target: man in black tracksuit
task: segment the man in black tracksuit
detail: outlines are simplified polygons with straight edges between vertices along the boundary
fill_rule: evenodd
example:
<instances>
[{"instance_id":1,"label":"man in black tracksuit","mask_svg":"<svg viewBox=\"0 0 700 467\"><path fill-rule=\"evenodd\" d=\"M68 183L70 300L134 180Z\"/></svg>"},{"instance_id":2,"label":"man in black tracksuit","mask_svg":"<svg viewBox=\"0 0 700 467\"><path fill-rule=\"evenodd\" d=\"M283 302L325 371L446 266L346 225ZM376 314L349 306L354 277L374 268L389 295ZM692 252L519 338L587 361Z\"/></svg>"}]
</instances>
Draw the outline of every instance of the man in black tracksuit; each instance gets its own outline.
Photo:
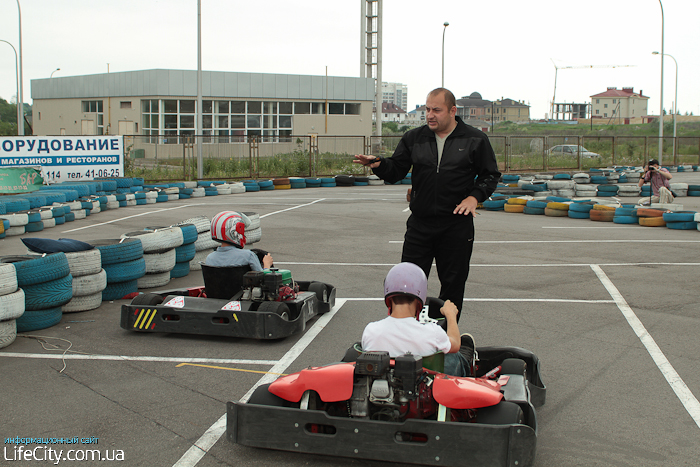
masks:
<instances>
[{"instance_id":1,"label":"man in black tracksuit","mask_svg":"<svg viewBox=\"0 0 700 467\"><path fill-rule=\"evenodd\" d=\"M495 191L500 175L494 153L486 134L467 125L457 115L454 95L442 87L429 93L426 102L426 115L427 125L411 130L404 134L391 158L383 158L366 155L356 155L354 162L371 167L376 175L392 184L400 180L412 169L412 186L410 204L412 213L408 220L401 261L417 264L428 276L434 258L441 286L440 299L453 301L461 312L474 236L474 216L477 204L487 199Z\"/></svg>"}]
</instances>

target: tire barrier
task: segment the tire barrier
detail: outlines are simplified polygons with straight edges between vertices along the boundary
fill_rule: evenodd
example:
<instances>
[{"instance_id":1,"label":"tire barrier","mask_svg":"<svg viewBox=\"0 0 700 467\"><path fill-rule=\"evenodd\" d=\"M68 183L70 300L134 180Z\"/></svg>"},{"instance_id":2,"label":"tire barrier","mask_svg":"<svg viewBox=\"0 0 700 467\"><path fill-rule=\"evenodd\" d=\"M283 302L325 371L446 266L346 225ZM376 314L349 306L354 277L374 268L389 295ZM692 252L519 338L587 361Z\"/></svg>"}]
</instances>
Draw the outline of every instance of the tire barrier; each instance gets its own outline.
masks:
<instances>
[{"instance_id":1,"label":"tire barrier","mask_svg":"<svg viewBox=\"0 0 700 467\"><path fill-rule=\"evenodd\" d=\"M10 263L14 265L17 277L17 284L21 289L23 297L23 313L16 317L16 332L27 332L47 328L60 322L62 314L61 307L72 299L72 278L66 254L61 252L41 256L31 255L5 256L0 259L0 263Z\"/></svg>"},{"instance_id":2,"label":"tire barrier","mask_svg":"<svg viewBox=\"0 0 700 467\"><path fill-rule=\"evenodd\" d=\"M25 311L25 299L23 290L18 288L16 272L14 264L10 263L0 263L0 349L10 345L15 341L17 332L16 319L22 316Z\"/></svg>"},{"instance_id":3,"label":"tire barrier","mask_svg":"<svg viewBox=\"0 0 700 467\"><path fill-rule=\"evenodd\" d=\"M137 238L119 238L94 241L90 243L99 250L101 255L101 264L106 274L106 285L102 292L102 301L110 301L120 299L129 294L138 292L137 280L145 274L145 261L141 240Z\"/></svg>"}]
</instances>

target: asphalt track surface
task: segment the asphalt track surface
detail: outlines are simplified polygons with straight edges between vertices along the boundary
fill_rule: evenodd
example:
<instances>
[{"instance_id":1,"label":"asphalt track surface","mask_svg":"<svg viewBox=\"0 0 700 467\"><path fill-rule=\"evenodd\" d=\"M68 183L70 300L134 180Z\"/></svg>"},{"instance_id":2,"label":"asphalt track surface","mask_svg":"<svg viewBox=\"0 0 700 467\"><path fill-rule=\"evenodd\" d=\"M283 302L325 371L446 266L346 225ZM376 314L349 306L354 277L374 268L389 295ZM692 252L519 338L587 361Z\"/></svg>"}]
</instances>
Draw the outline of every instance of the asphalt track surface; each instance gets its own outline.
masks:
<instances>
[{"instance_id":1,"label":"asphalt track surface","mask_svg":"<svg viewBox=\"0 0 700 467\"><path fill-rule=\"evenodd\" d=\"M196 215L212 216L222 210L258 211L264 235L256 246L272 252L276 266L291 269L296 280L319 280L337 286L338 302L331 312L309 322L303 334L275 341L167 334L138 334L119 328L120 306L128 301L104 302L98 310L64 315L60 324L28 335L0 351L0 437L99 437L98 445L54 445L58 449L123 450L124 462L62 462L58 465L101 465L197 467L227 466L392 465L396 464L248 448L229 443L225 436L225 402L247 398L255 387L281 374L336 361L369 323L386 315L382 300L382 281L389 268L399 261L407 211L404 185L274 191L202 198L111 210L32 235L49 238L102 239L154 225L168 225ZM700 357L698 292L700 232L480 210L476 220L476 240L460 329L474 334L478 345L505 345L525 347L540 356L547 393L547 403L539 409L538 466L696 466L700 441ZM26 251L17 236L0 241L3 256ZM201 272L195 271L163 288L203 285ZM2 467L38 464L11 460L14 446L6 443ZM679 198L686 209L700 211L700 198ZM700 184L700 173L674 176L674 180ZM430 276L429 293L436 296L439 286L435 271Z\"/></svg>"}]
</instances>

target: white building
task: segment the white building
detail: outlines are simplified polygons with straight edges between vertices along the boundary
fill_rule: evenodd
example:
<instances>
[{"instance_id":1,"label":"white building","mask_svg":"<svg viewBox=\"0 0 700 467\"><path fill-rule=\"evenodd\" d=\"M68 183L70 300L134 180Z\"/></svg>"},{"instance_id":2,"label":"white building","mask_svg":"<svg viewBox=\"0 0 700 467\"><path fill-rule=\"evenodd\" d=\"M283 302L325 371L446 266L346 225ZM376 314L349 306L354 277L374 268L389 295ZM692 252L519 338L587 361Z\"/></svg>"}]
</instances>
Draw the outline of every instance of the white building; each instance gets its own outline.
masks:
<instances>
[{"instance_id":1,"label":"white building","mask_svg":"<svg viewBox=\"0 0 700 467\"><path fill-rule=\"evenodd\" d=\"M407 95L407 85L399 83L394 83L382 82L382 102L391 103L402 109L407 109L408 104Z\"/></svg>"},{"instance_id":2,"label":"white building","mask_svg":"<svg viewBox=\"0 0 700 467\"><path fill-rule=\"evenodd\" d=\"M647 106L649 97L642 95L642 91L635 93L632 87L626 88L619 90L615 87L608 87L605 92L597 94L591 96L591 115L595 118L612 119L617 121L634 118L640 118L647 115Z\"/></svg>"}]
</instances>

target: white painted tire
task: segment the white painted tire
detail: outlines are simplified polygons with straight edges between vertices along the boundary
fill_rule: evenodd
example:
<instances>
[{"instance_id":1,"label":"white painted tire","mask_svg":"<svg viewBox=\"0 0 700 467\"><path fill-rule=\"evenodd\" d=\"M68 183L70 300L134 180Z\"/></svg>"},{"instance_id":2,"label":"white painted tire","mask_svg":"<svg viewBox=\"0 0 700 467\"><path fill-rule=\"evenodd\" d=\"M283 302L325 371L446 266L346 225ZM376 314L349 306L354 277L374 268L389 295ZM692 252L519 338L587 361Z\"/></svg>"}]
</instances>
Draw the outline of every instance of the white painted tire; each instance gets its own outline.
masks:
<instances>
[{"instance_id":1,"label":"white painted tire","mask_svg":"<svg viewBox=\"0 0 700 467\"><path fill-rule=\"evenodd\" d=\"M0 296L15 292L18 287L15 265L12 263L0 263Z\"/></svg>"},{"instance_id":2,"label":"white painted tire","mask_svg":"<svg viewBox=\"0 0 700 467\"><path fill-rule=\"evenodd\" d=\"M100 307L102 302L102 291L88 295L73 297L69 302L62 306L62 312L65 313L78 312L92 310Z\"/></svg>"},{"instance_id":3,"label":"white painted tire","mask_svg":"<svg viewBox=\"0 0 700 467\"><path fill-rule=\"evenodd\" d=\"M241 212L245 225L246 235L249 230L254 230L260 228L261 224L260 223L260 215L256 212Z\"/></svg>"},{"instance_id":4,"label":"white painted tire","mask_svg":"<svg viewBox=\"0 0 700 467\"><path fill-rule=\"evenodd\" d=\"M205 231L207 232L202 232L198 234L198 239L194 242L196 251L200 252L199 251L216 248L222 244L212 239L209 231Z\"/></svg>"},{"instance_id":5,"label":"white painted tire","mask_svg":"<svg viewBox=\"0 0 700 467\"><path fill-rule=\"evenodd\" d=\"M144 253L144 257L146 274L154 274L168 272L174 268L176 261L176 252L174 248L163 252L155 253Z\"/></svg>"},{"instance_id":6,"label":"white painted tire","mask_svg":"<svg viewBox=\"0 0 700 467\"><path fill-rule=\"evenodd\" d=\"M182 230L178 227L166 227L168 228L159 229L152 231L140 231L122 234L120 238L136 238L141 241L144 253L151 253L173 249L183 244L183 239Z\"/></svg>"},{"instance_id":7,"label":"white painted tire","mask_svg":"<svg viewBox=\"0 0 700 467\"><path fill-rule=\"evenodd\" d=\"M164 193L168 195L175 194L179 194L179 188L175 187L168 187L163 190Z\"/></svg>"},{"instance_id":8,"label":"white painted tire","mask_svg":"<svg viewBox=\"0 0 700 467\"><path fill-rule=\"evenodd\" d=\"M0 296L0 321L2 321L19 318L25 311L25 292L20 288L14 292Z\"/></svg>"},{"instance_id":9,"label":"white painted tire","mask_svg":"<svg viewBox=\"0 0 700 467\"><path fill-rule=\"evenodd\" d=\"M198 233L206 232L210 230L211 224L210 219L205 216L198 216L186 219L178 223L177 225L192 224L196 227Z\"/></svg>"},{"instance_id":10,"label":"white painted tire","mask_svg":"<svg viewBox=\"0 0 700 467\"><path fill-rule=\"evenodd\" d=\"M99 292L100 294L107 287L107 275L105 270L101 269L97 274L93 274L76 277L73 277L72 283L73 297L81 297L95 294Z\"/></svg>"},{"instance_id":11,"label":"white painted tire","mask_svg":"<svg viewBox=\"0 0 700 467\"><path fill-rule=\"evenodd\" d=\"M6 214L3 214L2 217L10 222L10 228L15 227L24 226L28 224L28 214L24 213L10 213Z\"/></svg>"},{"instance_id":12,"label":"white painted tire","mask_svg":"<svg viewBox=\"0 0 700 467\"><path fill-rule=\"evenodd\" d=\"M83 219L87 216L86 215L85 209L78 209L80 210L73 211L75 216L75 220Z\"/></svg>"},{"instance_id":13,"label":"white painted tire","mask_svg":"<svg viewBox=\"0 0 700 467\"><path fill-rule=\"evenodd\" d=\"M170 279L170 271L159 273L147 274L137 280L139 289L145 289L165 286L169 283Z\"/></svg>"},{"instance_id":14,"label":"white painted tire","mask_svg":"<svg viewBox=\"0 0 700 467\"><path fill-rule=\"evenodd\" d=\"M106 207L109 209L117 209L120 207L119 202L120 201L109 201L106 203Z\"/></svg>"},{"instance_id":15,"label":"white painted tire","mask_svg":"<svg viewBox=\"0 0 700 467\"><path fill-rule=\"evenodd\" d=\"M21 226L14 226L7 229L5 231L6 236L14 236L23 235L25 232L25 226L23 225Z\"/></svg>"},{"instance_id":16,"label":"white painted tire","mask_svg":"<svg viewBox=\"0 0 700 467\"><path fill-rule=\"evenodd\" d=\"M149 191L145 193L145 197L147 200L150 199L156 199L158 195L158 192L156 191Z\"/></svg>"},{"instance_id":17,"label":"white painted tire","mask_svg":"<svg viewBox=\"0 0 700 467\"><path fill-rule=\"evenodd\" d=\"M573 189L576 183L572 180L552 180L547 182L548 189L552 190Z\"/></svg>"},{"instance_id":18,"label":"white painted tire","mask_svg":"<svg viewBox=\"0 0 700 467\"><path fill-rule=\"evenodd\" d=\"M197 189L193 189L193 191L191 195L192 198L199 198L204 197L206 196L205 191L203 188L195 188Z\"/></svg>"},{"instance_id":19,"label":"white painted tire","mask_svg":"<svg viewBox=\"0 0 700 467\"><path fill-rule=\"evenodd\" d=\"M257 227L259 228L251 230L246 229L246 234L245 232L247 243L245 244L249 245L260 241L262 236L262 232L261 227Z\"/></svg>"},{"instance_id":20,"label":"white painted tire","mask_svg":"<svg viewBox=\"0 0 700 467\"><path fill-rule=\"evenodd\" d=\"M232 184L231 187L231 194L236 194L245 193L246 191L245 185L243 183L237 182L239 183Z\"/></svg>"},{"instance_id":21,"label":"white painted tire","mask_svg":"<svg viewBox=\"0 0 700 467\"><path fill-rule=\"evenodd\" d=\"M16 339L16 322L13 318L12 320L2 321L0 323L0 348L6 347L13 343Z\"/></svg>"},{"instance_id":22,"label":"white painted tire","mask_svg":"<svg viewBox=\"0 0 700 467\"><path fill-rule=\"evenodd\" d=\"M205 262L208 255L214 251L214 249L204 249L206 250L199 251L195 254L194 258L190 261L190 271L194 271L201 270L201 263Z\"/></svg>"},{"instance_id":23,"label":"white painted tire","mask_svg":"<svg viewBox=\"0 0 700 467\"><path fill-rule=\"evenodd\" d=\"M175 201L179 199L179 194L175 193L177 194L169 194L167 195L168 201Z\"/></svg>"},{"instance_id":24,"label":"white painted tire","mask_svg":"<svg viewBox=\"0 0 700 467\"><path fill-rule=\"evenodd\" d=\"M68 261L70 272L74 278L89 275L96 274L100 272L102 268L101 261L101 251L97 248L78 252L70 252L65 254Z\"/></svg>"},{"instance_id":25,"label":"white painted tire","mask_svg":"<svg viewBox=\"0 0 700 467\"><path fill-rule=\"evenodd\" d=\"M195 181L185 181L184 183L184 187L186 188L193 189L197 187L197 182Z\"/></svg>"},{"instance_id":26,"label":"white painted tire","mask_svg":"<svg viewBox=\"0 0 700 467\"><path fill-rule=\"evenodd\" d=\"M48 219L53 218L53 213L51 209L40 209L39 212L40 212L41 220L44 221Z\"/></svg>"}]
</instances>

